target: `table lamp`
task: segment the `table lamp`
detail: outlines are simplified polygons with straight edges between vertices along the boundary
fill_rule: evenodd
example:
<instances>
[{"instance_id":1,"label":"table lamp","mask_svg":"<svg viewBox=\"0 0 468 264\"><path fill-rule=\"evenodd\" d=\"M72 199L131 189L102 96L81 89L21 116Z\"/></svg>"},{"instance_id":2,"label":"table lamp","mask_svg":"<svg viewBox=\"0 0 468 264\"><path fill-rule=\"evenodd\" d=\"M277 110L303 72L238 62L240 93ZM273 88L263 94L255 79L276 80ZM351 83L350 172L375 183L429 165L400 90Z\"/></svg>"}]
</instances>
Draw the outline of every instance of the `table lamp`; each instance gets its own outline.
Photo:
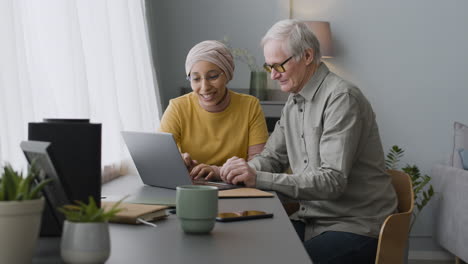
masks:
<instances>
[{"instance_id":1,"label":"table lamp","mask_svg":"<svg viewBox=\"0 0 468 264\"><path fill-rule=\"evenodd\" d=\"M334 54L333 55L332 41L331 36L330 23L329 22L321 21L304 21L315 35L317 38L320 44L320 48L322 56L322 58L332 58Z\"/></svg>"}]
</instances>

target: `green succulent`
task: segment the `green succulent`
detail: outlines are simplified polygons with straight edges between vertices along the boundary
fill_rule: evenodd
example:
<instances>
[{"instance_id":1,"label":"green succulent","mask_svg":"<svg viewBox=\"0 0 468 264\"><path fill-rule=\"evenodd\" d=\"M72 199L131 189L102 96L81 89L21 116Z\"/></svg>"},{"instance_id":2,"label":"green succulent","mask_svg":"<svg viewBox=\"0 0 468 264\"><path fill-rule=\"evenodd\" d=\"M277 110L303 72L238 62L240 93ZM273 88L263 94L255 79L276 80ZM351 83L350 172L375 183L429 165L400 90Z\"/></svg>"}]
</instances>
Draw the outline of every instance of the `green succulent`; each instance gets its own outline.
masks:
<instances>
[{"instance_id":1,"label":"green succulent","mask_svg":"<svg viewBox=\"0 0 468 264\"><path fill-rule=\"evenodd\" d=\"M411 178L413 187L414 196L414 200L416 208L413 212L413 217L411 223L410 230L415 222L416 218L423 209L427 204L435 193L432 185L430 183L431 177L427 175L421 175L419 168L415 165L411 165L407 164L406 166L401 168L401 170L408 174ZM390 150L386 157L385 164L386 162L386 168L389 169L398 170L398 164L403 156L404 154L404 150L395 145L390 148Z\"/></svg>"},{"instance_id":2,"label":"green succulent","mask_svg":"<svg viewBox=\"0 0 468 264\"><path fill-rule=\"evenodd\" d=\"M81 201L75 201L75 204L68 205L58 208L59 211L63 213L68 221L73 222L107 222L123 209L118 208L122 200L118 202L108 210L98 207L93 197L90 195L88 204Z\"/></svg>"},{"instance_id":3,"label":"green succulent","mask_svg":"<svg viewBox=\"0 0 468 264\"><path fill-rule=\"evenodd\" d=\"M36 183L35 180L41 173L36 167L33 161L27 172L26 177L20 172L15 171L10 164L6 164L3 168L2 176L0 179L0 201L18 201L39 199L42 195L41 191L45 185L49 183L53 179L46 179Z\"/></svg>"}]
</instances>

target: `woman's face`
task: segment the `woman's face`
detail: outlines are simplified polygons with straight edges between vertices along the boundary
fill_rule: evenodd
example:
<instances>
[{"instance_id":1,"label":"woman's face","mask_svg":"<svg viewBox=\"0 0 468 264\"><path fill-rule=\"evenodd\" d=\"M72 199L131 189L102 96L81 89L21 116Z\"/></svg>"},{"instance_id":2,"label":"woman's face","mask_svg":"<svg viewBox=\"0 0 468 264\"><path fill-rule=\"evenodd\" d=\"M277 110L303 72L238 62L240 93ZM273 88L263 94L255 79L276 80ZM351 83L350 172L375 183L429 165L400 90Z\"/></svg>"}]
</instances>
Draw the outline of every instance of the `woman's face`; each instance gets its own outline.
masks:
<instances>
[{"instance_id":1,"label":"woman's face","mask_svg":"<svg viewBox=\"0 0 468 264\"><path fill-rule=\"evenodd\" d=\"M226 87L227 81L228 83L225 73L216 65L210 62L204 61L199 61L193 65L190 74L190 79L191 87L195 94L197 94L200 103L202 107L207 107L214 106L220 103L224 97L227 91Z\"/></svg>"}]
</instances>

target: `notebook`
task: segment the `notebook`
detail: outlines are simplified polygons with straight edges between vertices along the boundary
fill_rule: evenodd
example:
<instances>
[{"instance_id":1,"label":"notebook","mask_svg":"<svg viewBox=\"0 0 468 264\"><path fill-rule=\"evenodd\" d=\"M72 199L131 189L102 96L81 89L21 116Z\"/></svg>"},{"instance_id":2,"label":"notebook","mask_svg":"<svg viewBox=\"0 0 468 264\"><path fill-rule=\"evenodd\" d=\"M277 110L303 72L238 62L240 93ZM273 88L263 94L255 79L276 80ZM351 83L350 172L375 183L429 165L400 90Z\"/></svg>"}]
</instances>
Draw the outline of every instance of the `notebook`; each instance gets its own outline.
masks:
<instances>
[{"instance_id":1,"label":"notebook","mask_svg":"<svg viewBox=\"0 0 468 264\"><path fill-rule=\"evenodd\" d=\"M232 189L220 191L218 195L220 199L221 198L265 198L274 197L274 194L269 192L264 191L254 188L235 188L237 189Z\"/></svg>"},{"instance_id":2,"label":"notebook","mask_svg":"<svg viewBox=\"0 0 468 264\"><path fill-rule=\"evenodd\" d=\"M114 217L110 219L110 222L130 224L140 224L145 222L154 221L163 218L167 216L166 209L170 207L167 206L159 205L139 204L127 203L122 203L116 207L122 209ZM102 208L107 210L113 207L117 202L102 202Z\"/></svg>"},{"instance_id":3,"label":"notebook","mask_svg":"<svg viewBox=\"0 0 468 264\"><path fill-rule=\"evenodd\" d=\"M187 169L172 134L161 132L152 133L134 132L123 131L122 135L130 153L140 177L144 184L152 186L172 189L176 189L177 186L194 184L216 186L219 190L238 188L243 186L232 185L223 182L201 181L192 182Z\"/></svg>"}]
</instances>

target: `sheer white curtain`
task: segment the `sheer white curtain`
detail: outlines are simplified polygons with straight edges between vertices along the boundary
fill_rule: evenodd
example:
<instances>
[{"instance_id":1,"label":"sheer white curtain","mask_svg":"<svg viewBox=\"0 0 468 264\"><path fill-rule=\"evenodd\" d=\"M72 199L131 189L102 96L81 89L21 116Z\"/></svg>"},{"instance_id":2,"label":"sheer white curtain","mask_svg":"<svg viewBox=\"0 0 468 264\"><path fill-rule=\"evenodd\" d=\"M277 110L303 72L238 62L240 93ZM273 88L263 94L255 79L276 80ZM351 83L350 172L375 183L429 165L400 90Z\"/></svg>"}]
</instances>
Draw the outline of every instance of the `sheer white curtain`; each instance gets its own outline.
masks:
<instances>
[{"instance_id":1,"label":"sheer white curtain","mask_svg":"<svg viewBox=\"0 0 468 264\"><path fill-rule=\"evenodd\" d=\"M44 118L89 118L94 123L102 123L103 128L102 143L102 164L106 166L106 176L111 171L118 171L125 152L125 148L120 135L121 130L146 131L155 131L159 123L159 96L152 64L144 10L144 0L40 0L0 0L0 162L8 161L18 168L26 162L19 148L20 141L27 139L27 123L33 121L40 121Z\"/></svg>"}]
</instances>

